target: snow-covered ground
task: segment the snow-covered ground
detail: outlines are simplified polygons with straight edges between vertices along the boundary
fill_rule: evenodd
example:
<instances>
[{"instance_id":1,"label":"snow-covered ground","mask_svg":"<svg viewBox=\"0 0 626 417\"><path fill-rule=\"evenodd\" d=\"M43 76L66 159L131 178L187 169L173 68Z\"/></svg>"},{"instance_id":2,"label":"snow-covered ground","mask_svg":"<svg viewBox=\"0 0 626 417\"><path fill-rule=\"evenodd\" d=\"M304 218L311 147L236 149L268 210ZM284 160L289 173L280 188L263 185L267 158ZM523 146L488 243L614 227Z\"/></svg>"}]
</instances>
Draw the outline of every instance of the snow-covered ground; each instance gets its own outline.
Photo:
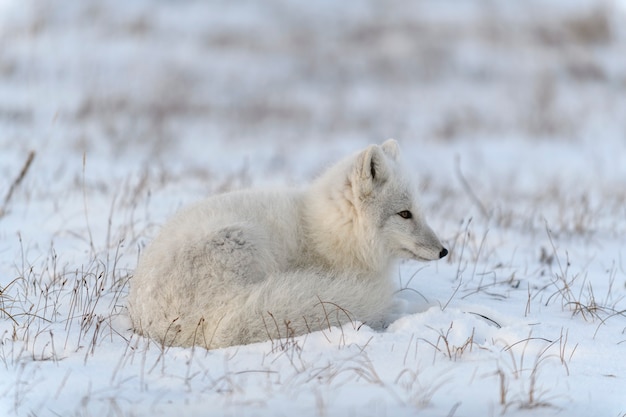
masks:
<instances>
[{"instance_id":1,"label":"snow-covered ground","mask_svg":"<svg viewBox=\"0 0 626 417\"><path fill-rule=\"evenodd\" d=\"M254 1L0 0L0 415L41 416L498 416L626 416L626 10L622 2L562 1L416 1L412 2ZM251 186L302 185L341 156L390 137L398 139L422 190L422 202L428 221L452 251L446 259L430 264L400 263L395 276L402 313L382 334L355 323L296 338L211 351L164 347L130 333L124 298L139 254L166 218L182 206L216 192Z\"/></svg>"}]
</instances>

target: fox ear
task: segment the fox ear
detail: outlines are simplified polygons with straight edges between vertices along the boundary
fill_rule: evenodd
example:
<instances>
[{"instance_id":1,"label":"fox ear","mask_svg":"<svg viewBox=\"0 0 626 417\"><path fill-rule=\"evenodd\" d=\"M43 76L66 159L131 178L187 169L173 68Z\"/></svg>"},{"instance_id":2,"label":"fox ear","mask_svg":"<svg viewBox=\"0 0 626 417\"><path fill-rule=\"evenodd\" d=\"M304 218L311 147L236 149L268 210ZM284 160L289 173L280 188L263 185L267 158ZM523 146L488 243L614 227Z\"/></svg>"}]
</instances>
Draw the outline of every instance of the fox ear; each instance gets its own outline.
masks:
<instances>
[{"instance_id":1,"label":"fox ear","mask_svg":"<svg viewBox=\"0 0 626 417\"><path fill-rule=\"evenodd\" d=\"M359 154L354 168L358 185L359 191L364 195L371 193L375 185L379 184L387 180L387 171L386 158L382 148L376 145L371 145Z\"/></svg>"},{"instance_id":2,"label":"fox ear","mask_svg":"<svg viewBox=\"0 0 626 417\"><path fill-rule=\"evenodd\" d=\"M381 146L381 147L386 154L394 160L398 160L399 151L399 147L398 142L394 139L388 139L388 140L384 142Z\"/></svg>"}]
</instances>

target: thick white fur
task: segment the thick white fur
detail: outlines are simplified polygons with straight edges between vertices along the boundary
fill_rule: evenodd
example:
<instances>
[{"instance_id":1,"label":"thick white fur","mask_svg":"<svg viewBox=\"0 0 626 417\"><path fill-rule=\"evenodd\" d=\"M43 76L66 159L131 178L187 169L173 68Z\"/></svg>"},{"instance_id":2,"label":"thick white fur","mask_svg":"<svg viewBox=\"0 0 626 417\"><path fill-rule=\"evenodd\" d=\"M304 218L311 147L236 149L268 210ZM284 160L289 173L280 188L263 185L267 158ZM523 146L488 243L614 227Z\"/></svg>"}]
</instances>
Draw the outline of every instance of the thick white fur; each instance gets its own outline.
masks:
<instances>
[{"instance_id":1,"label":"thick white fur","mask_svg":"<svg viewBox=\"0 0 626 417\"><path fill-rule=\"evenodd\" d=\"M380 146L375 145L339 162L304 190L268 191L242 191L214 196L182 211L169 221L142 256L131 282L128 303L134 330L168 345L198 345L215 348L293 336L358 320L375 328L382 327L391 304L394 289L389 275L392 261L397 258L424 260L437 259L447 253L436 236L423 220L414 198L414 189L398 162L399 148L393 139ZM410 210L414 217L406 219L397 213Z\"/></svg>"}]
</instances>

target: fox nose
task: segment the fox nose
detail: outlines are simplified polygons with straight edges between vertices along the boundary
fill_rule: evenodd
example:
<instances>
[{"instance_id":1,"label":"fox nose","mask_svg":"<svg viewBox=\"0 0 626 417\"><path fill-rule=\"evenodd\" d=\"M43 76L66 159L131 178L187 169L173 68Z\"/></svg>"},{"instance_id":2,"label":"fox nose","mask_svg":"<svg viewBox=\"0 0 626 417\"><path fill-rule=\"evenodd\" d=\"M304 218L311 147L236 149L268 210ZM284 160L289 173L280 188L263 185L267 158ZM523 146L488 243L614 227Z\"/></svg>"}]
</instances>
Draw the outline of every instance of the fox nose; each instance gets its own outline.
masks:
<instances>
[{"instance_id":1,"label":"fox nose","mask_svg":"<svg viewBox=\"0 0 626 417\"><path fill-rule=\"evenodd\" d=\"M448 250L445 248L444 248L440 251L439 256L441 258L445 257L448 253Z\"/></svg>"}]
</instances>

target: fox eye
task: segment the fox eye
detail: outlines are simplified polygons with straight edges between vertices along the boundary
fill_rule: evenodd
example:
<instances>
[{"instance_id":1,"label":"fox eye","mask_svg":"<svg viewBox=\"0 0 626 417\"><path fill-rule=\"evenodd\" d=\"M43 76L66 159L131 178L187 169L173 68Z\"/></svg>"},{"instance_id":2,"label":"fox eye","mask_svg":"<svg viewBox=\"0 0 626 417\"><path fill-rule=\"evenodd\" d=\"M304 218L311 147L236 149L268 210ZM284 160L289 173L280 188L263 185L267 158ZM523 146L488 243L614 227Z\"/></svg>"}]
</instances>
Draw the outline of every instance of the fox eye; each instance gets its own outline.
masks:
<instances>
[{"instance_id":1,"label":"fox eye","mask_svg":"<svg viewBox=\"0 0 626 417\"><path fill-rule=\"evenodd\" d=\"M398 213L396 213L404 219L411 219L413 216L411 212L412 211L405 210Z\"/></svg>"}]
</instances>

